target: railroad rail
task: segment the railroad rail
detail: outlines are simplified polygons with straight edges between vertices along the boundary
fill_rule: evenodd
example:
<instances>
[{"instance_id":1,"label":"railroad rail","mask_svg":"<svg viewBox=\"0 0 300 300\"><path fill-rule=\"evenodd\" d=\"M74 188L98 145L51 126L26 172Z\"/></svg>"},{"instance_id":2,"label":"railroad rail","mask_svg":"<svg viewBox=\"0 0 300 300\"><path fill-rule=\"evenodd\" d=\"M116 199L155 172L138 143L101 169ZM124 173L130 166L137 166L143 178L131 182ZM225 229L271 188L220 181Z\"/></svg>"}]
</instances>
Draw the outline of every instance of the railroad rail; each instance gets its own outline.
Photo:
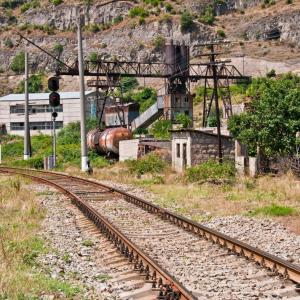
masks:
<instances>
[{"instance_id":1,"label":"railroad rail","mask_svg":"<svg viewBox=\"0 0 300 300\"><path fill-rule=\"evenodd\" d=\"M48 172L35 170L1 167L0 172L4 172L26 176L38 181L51 185L60 190L70 197L75 205L79 207L83 213L89 217L97 226L115 245L128 260L133 263L135 268L148 281L153 283L153 287L159 290L161 299L195 299L195 297L188 291L169 274L154 262L150 257L145 254L131 241L126 238L120 231L115 228L96 210L82 200L81 196L93 193L111 193L121 196L125 200L137 206L150 213L157 215L162 219L171 223L187 231L229 250L233 253L253 261L265 268L269 269L273 272L293 281L297 284L296 289L300 291L300 267L287 261L231 237L162 208L138 197L134 196L119 189L108 186L94 181L55 172ZM84 191L76 190L76 183L84 184L87 189Z\"/></svg>"}]
</instances>

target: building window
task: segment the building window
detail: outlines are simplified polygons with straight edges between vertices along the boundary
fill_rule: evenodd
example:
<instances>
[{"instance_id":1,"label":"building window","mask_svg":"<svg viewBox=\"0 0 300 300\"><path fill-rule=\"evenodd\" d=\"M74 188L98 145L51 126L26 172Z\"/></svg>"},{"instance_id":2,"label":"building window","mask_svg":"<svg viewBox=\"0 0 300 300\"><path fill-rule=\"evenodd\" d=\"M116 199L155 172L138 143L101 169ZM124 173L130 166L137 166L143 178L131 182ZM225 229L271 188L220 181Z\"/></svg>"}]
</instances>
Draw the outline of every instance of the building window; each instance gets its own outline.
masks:
<instances>
[{"instance_id":1,"label":"building window","mask_svg":"<svg viewBox=\"0 0 300 300\"><path fill-rule=\"evenodd\" d=\"M180 158L180 144L178 143L177 142L176 147L177 158Z\"/></svg>"},{"instance_id":2,"label":"building window","mask_svg":"<svg viewBox=\"0 0 300 300\"><path fill-rule=\"evenodd\" d=\"M52 112L53 110L53 108L49 105L30 105L29 108L29 113L32 114L39 113L43 113ZM13 106L10 106L10 114L24 114L25 110L24 105L17 105ZM60 105L54 109L57 112L63 112L63 105Z\"/></svg>"},{"instance_id":3,"label":"building window","mask_svg":"<svg viewBox=\"0 0 300 300\"><path fill-rule=\"evenodd\" d=\"M30 130L51 130L52 128L52 122L50 121L48 122L30 122ZM20 131L24 130L24 122L13 122L11 123L10 124L10 130L13 131ZM56 126L55 125L56 129L59 129L63 127L63 121L57 121L55 122Z\"/></svg>"},{"instance_id":4,"label":"building window","mask_svg":"<svg viewBox=\"0 0 300 300\"><path fill-rule=\"evenodd\" d=\"M185 102L188 103L189 101L188 97L185 97Z\"/></svg>"}]
</instances>

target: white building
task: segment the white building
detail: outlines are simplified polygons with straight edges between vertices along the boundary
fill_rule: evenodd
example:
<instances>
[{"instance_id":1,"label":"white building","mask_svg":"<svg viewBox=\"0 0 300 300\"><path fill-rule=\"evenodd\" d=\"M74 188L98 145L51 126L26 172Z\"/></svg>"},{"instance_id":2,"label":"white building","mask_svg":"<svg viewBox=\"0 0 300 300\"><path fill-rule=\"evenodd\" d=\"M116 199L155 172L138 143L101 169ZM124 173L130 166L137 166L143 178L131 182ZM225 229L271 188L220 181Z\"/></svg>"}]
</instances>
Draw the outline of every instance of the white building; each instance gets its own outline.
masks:
<instances>
[{"instance_id":1,"label":"white building","mask_svg":"<svg viewBox=\"0 0 300 300\"><path fill-rule=\"evenodd\" d=\"M0 124L5 124L6 130L9 134L24 135L24 110L25 94L11 94L0 98ZM29 118L31 133L32 135L40 133L51 134L52 123L51 116L53 109L49 104L49 93L34 93L29 95L29 111L30 113ZM80 92L60 92L61 101L61 105L54 110L59 114L56 120L56 128L59 129L71 122L78 121L80 120ZM85 92L86 98L86 114L87 118L96 115L95 98L95 93L90 91Z\"/></svg>"}]
</instances>

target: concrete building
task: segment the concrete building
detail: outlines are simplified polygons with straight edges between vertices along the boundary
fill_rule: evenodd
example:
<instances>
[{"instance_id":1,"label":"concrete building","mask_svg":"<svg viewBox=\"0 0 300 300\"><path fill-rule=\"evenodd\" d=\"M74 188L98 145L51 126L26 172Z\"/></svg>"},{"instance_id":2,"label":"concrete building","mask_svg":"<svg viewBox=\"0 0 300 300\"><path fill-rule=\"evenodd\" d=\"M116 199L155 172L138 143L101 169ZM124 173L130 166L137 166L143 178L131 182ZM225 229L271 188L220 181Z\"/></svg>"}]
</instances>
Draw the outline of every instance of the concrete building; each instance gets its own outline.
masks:
<instances>
[{"instance_id":1,"label":"concrete building","mask_svg":"<svg viewBox=\"0 0 300 300\"><path fill-rule=\"evenodd\" d=\"M0 123L5 124L6 132L10 134L20 135L24 135L24 108L25 94L11 94L0 98ZM52 123L51 120L51 113L53 108L49 106L49 93L33 93L29 95L29 108L30 114L29 116L31 133L32 135L40 133L51 134ZM58 114L56 121L56 128L59 129L71 122L78 121L80 120L80 92L60 92L61 100L61 105L55 109ZM96 116L95 99L95 93L87 90L86 95L86 114L87 118L94 116Z\"/></svg>"},{"instance_id":2,"label":"concrete building","mask_svg":"<svg viewBox=\"0 0 300 300\"><path fill-rule=\"evenodd\" d=\"M176 171L181 172L187 167L195 166L210 159L218 159L218 137L216 134L203 131L199 130L187 129L181 129L177 130L172 130L172 166ZM221 136L222 142L223 155L225 159L232 160L234 163L235 155L235 144L232 138L228 136L223 135Z\"/></svg>"}]
</instances>

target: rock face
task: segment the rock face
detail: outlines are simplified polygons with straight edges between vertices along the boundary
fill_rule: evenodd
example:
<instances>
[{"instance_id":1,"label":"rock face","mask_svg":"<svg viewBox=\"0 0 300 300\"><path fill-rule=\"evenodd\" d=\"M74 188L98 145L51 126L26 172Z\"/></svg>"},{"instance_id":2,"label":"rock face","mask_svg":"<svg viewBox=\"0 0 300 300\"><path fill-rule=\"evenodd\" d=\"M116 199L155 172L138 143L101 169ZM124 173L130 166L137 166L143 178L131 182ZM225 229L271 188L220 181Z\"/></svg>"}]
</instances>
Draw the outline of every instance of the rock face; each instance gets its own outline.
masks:
<instances>
[{"instance_id":1,"label":"rock face","mask_svg":"<svg viewBox=\"0 0 300 300\"><path fill-rule=\"evenodd\" d=\"M258 21L250 25L245 28L245 32L247 33L248 38L253 39L266 39L269 32L279 32L279 39L286 42L290 43L294 43L296 45L300 45L300 10L296 10L292 12L288 12L272 17L265 17Z\"/></svg>"},{"instance_id":2,"label":"rock face","mask_svg":"<svg viewBox=\"0 0 300 300\"><path fill-rule=\"evenodd\" d=\"M86 59L93 51L104 58L113 59L117 58L121 59L158 62L163 60L161 47L154 46L157 37L172 38L178 41L184 41L191 45L191 58L195 57L199 52L199 48L194 47L197 43L211 40L217 38L216 32L223 28L228 39L245 38L252 40L264 39L266 32L275 29L280 33L280 39L288 44L292 44L300 47L300 8L296 3L286 9L268 8L269 13L258 14L253 17L245 19L245 15L253 8L261 12L260 5L263 0L232 0L218 1L204 0L164 1L171 4L173 8L172 12L168 12L165 6L152 7L148 5L145 10L151 14L146 19L141 21L139 17L129 18L129 10L133 5L146 5L142 0L139 4L134 4L126 2L119 2L103 7L99 6L103 1L95 0L89 5L76 4L65 1L57 7L41 0L41 7L31 8L21 14L19 7L14 10L10 10L0 6L0 72L8 74L15 75L9 68L15 55L24 49L24 43L10 30L17 28L39 46L56 55L53 49L54 45L59 44L64 48L59 58L69 65L73 65L77 57L76 22L77 10L85 15L84 50ZM32 72L41 71L48 73L56 70L57 64L54 60L30 45L25 45L30 54L31 68ZM218 19L226 16L221 15L232 14L233 18L238 19L232 32L228 32L228 27L224 27L221 21L216 20L213 26L201 23L198 18L205 13L208 6L214 7ZM181 33L180 17L185 9L191 12L194 18L194 25L190 32ZM235 11L243 11L244 15L240 13Z\"/></svg>"}]
</instances>

